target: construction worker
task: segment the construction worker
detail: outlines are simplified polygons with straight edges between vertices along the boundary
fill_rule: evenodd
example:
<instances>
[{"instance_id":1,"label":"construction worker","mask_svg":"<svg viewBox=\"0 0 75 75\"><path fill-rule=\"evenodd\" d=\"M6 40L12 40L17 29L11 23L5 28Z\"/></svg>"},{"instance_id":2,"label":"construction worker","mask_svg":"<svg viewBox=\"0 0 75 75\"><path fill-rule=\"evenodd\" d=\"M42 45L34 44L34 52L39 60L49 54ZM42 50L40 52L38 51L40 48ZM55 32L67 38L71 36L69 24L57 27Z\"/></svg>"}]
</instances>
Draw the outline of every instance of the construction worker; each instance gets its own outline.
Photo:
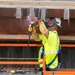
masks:
<instances>
[{"instance_id":1,"label":"construction worker","mask_svg":"<svg viewBox=\"0 0 75 75\"><path fill-rule=\"evenodd\" d=\"M58 59L59 61L58 56L59 52L60 54L60 42L57 31L57 27L61 25L61 21L60 18L46 18L45 21L36 21L39 23L32 22L31 25L35 24L34 25L32 29L32 26L29 26L28 31L32 32L32 36L35 41L42 41L42 46L39 51L38 61L41 62L43 59L44 54L46 58L46 70L52 71L57 70L58 70L58 66L59 62ZM37 23L39 28L39 29L41 33L40 35L37 31L36 33L36 27L35 29L36 25ZM43 68L43 64L40 64L40 70L44 69Z\"/></svg>"}]
</instances>

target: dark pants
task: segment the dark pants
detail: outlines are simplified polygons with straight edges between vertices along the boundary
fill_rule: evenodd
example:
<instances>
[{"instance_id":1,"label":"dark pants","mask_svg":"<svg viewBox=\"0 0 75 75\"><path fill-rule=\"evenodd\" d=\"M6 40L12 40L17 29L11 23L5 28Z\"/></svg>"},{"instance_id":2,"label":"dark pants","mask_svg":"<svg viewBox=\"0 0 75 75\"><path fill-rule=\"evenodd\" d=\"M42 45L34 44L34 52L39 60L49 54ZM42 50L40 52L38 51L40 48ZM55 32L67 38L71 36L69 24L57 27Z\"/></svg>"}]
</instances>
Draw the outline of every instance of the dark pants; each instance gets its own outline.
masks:
<instances>
[{"instance_id":1,"label":"dark pants","mask_svg":"<svg viewBox=\"0 0 75 75\"><path fill-rule=\"evenodd\" d=\"M54 73L54 71L57 71L58 70L58 67L54 68L54 69L49 69L49 68L46 68L46 71L53 71L53 73ZM43 75L43 72L42 71L43 71L43 68L40 68L39 71L41 71L41 75ZM54 74L53 74L54 75Z\"/></svg>"},{"instance_id":2,"label":"dark pants","mask_svg":"<svg viewBox=\"0 0 75 75\"><path fill-rule=\"evenodd\" d=\"M55 71L59 70L59 66L57 66L57 67L53 69L47 68L46 67L46 71ZM40 68L39 71L42 71L43 69L44 68Z\"/></svg>"}]
</instances>

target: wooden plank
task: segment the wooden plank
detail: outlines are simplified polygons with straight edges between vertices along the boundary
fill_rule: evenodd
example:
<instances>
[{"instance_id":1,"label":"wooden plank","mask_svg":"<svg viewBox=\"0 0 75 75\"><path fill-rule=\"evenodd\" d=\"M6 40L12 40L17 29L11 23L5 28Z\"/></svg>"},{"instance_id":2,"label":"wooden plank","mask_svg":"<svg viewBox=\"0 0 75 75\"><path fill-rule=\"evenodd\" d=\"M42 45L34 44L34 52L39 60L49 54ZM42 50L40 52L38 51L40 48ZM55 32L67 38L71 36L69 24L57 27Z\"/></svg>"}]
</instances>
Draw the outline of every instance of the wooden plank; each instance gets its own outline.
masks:
<instances>
[{"instance_id":1,"label":"wooden plank","mask_svg":"<svg viewBox=\"0 0 75 75\"><path fill-rule=\"evenodd\" d=\"M47 11L47 17L60 17L60 18L63 18L64 10L62 9L69 8L69 9L72 9L70 10L70 14L71 15L70 18L75 18L74 12L75 12L75 2L74 1L21 1L21 0L17 0L16 2L15 0L10 0L9 2L8 0L0 0L0 8L17 8L17 7L21 7L21 8L30 8L30 7L34 7L34 8L47 8L48 11ZM7 16L10 17L11 16L11 17L15 17L15 11L16 11L16 9L12 10L11 9L6 9L8 12L5 11L5 9L3 9L2 13L0 14L2 17L7 17ZM24 13L23 16L27 16L27 14ZM49 9L53 9L53 11ZM4 13L4 10L6 13ZM13 13L12 13L13 10ZM25 11L26 12L26 10ZM56 10L55 9L56 9ZM54 12L53 11L54 11ZM56 13L55 13L56 12ZM49 14L48 14L49 13Z\"/></svg>"},{"instance_id":2,"label":"wooden plank","mask_svg":"<svg viewBox=\"0 0 75 75\"><path fill-rule=\"evenodd\" d=\"M0 34L0 40L28 40L29 38L29 36L27 35L18 35L20 34L16 35L12 35L4 34ZM75 40L75 36L59 36L60 38L60 40L69 40L70 41ZM33 40L32 36L31 35L31 40Z\"/></svg>"},{"instance_id":3,"label":"wooden plank","mask_svg":"<svg viewBox=\"0 0 75 75\"><path fill-rule=\"evenodd\" d=\"M66 40L67 42L67 40L71 41L75 40L75 36L59 36L60 38L60 40Z\"/></svg>"},{"instance_id":4,"label":"wooden plank","mask_svg":"<svg viewBox=\"0 0 75 75\"><path fill-rule=\"evenodd\" d=\"M52 9L50 8L55 9L59 9L57 8L62 9L67 8L71 9L75 9L75 2L69 1L71 2L67 1L36 1L38 2L34 1L8 1L4 0L6 1L0 0L0 7L9 8L16 8L18 6L24 8L34 7L35 8L40 8L43 7L48 8Z\"/></svg>"},{"instance_id":5,"label":"wooden plank","mask_svg":"<svg viewBox=\"0 0 75 75\"><path fill-rule=\"evenodd\" d=\"M8 35L0 35L0 39L3 40L26 40L30 37L27 35L10 35L6 34ZM32 37L31 38L32 40Z\"/></svg>"},{"instance_id":6,"label":"wooden plank","mask_svg":"<svg viewBox=\"0 0 75 75\"><path fill-rule=\"evenodd\" d=\"M0 60L38 60L38 58L0 58Z\"/></svg>"}]
</instances>

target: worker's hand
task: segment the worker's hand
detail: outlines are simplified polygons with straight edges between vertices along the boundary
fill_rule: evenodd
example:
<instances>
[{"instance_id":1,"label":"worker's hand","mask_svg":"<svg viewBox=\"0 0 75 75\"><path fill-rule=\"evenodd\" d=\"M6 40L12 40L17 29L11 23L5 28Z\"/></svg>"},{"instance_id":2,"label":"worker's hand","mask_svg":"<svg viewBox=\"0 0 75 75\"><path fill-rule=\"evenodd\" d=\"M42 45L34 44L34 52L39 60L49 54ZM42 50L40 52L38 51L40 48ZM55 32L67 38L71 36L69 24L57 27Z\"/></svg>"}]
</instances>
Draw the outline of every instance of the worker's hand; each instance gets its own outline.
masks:
<instances>
[{"instance_id":1,"label":"worker's hand","mask_svg":"<svg viewBox=\"0 0 75 75\"><path fill-rule=\"evenodd\" d=\"M30 24L28 28L28 31L33 33L37 32L36 31L35 27Z\"/></svg>"},{"instance_id":2,"label":"worker's hand","mask_svg":"<svg viewBox=\"0 0 75 75\"><path fill-rule=\"evenodd\" d=\"M32 27L36 27L34 28L39 27L39 29L42 34L46 34L48 32L48 28L47 30L46 26L43 21L39 20L31 22L31 26L33 23L34 26Z\"/></svg>"},{"instance_id":3,"label":"worker's hand","mask_svg":"<svg viewBox=\"0 0 75 75\"><path fill-rule=\"evenodd\" d=\"M39 26L40 22L39 20L34 20L36 21L32 21L31 24L32 26L33 24L35 28Z\"/></svg>"},{"instance_id":4,"label":"worker's hand","mask_svg":"<svg viewBox=\"0 0 75 75\"><path fill-rule=\"evenodd\" d=\"M32 32L32 30L31 23L28 28L28 31L31 32Z\"/></svg>"},{"instance_id":5,"label":"worker's hand","mask_svg":"<svg viewBox=\"0 0 75 75\"><path fill-rule=\"evenodd\" d=\"M45 29L45 26L43 21L37 20L36 21L32 21L30 25L29 26L28 31L34 33L36 32L37 27L39 27L40 32L42 28ZM42 32L45 32L43 29Z\"/></svg>"},{"instance_id":6,"label":"worker's hand","mask_svg":"<svg viewBox=\"0 0 75 75\"><path fill-rule=\"evenodd\" d=\"M29 26L28 29L29 32L35 33L36 31L36 27L40 26L39 25L39 21L37 19L36 21L32 21Z\"/></svg>"},{"instance_id":7,"label":"worker's hand","mask_svg":"<svg viewBox=\"0 0 75 75\"><path fill-rule=\"evenodd\" d=\"M36 31L35 27L33 27L32 32L32 33L36 33Z\"/></svg>"}]
</instances>

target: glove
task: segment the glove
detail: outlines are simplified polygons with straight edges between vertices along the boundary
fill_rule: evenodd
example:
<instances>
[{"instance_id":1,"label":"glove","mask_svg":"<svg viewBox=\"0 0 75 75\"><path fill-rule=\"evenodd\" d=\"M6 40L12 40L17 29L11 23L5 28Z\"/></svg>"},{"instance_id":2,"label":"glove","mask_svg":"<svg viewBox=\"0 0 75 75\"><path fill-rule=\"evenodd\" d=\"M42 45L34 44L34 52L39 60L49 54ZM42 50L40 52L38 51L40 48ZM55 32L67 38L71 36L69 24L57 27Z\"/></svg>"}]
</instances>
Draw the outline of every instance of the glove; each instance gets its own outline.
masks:
<instances>
[{"instance_id":1,"label":"glove","mask_svg":"<svg viewBox=\"0 0 75 75\"><path fill-rule=\"evenodd\" d=\"M28 30L30 32L32 32L32 28L31 25L29 25Z\"/></svg>"},{"instance_id":2,"label":"glove","mask_svg":"<svg viewBox=\"0 0 75 75\"><path fill-rule=\"evenodd\" d=\"M36 30L34 26L30 25L29 24L28 30L29 32L36 33Z\"/></svg>"},{"instance_id":3,"label":"glove","mask_svg":"<svg viewBox=\"0 0 75 75\"><path fill-rule=\"evenodd\" d=\"M32 38L36 41L41 41L39 37L38 33L32 33Z\"/></svg>"},{"instance_id":4,"label":"glove","mask_svg":"<svg viewBox=\"0 0 75 75\"><path fill-rule=\"evenodd\" d=\"M35 28L39 26L39 20L37 20L30 23L33 24Z\"/></svg>"},{"instance_id":5,"label":"glove","mask_svg":"<svg viewBox=\"0 0 75 75\"><path fill-rule=\"evenodd\" d=\"M39 27L39 29L42 34L44 34L48 32L48 30L45 25L43 21L39 21L39 25L38 23Z\"/></svg>"},{"instance_id":6,"label":"glove","mask_svg":"<svg viewBox=\"0 0 75 75\"><path fill-rule=\"evenodd\" d=\"M33 27L32 32L32 33L36 33L36 31L35 27Z\"/></svg>"},{"instance_id":7,"label":"glove","mask_svg":"<svg viewBox=\"0 0 75 75\"><path fill-rule=\"evenodd\" d=\"M34 33L36 32L36 27L40 26L39 25L39 21L37 19L36 21L32 21L30 25L29 26L28 31Z\"/></svg>"}]
</instances>

